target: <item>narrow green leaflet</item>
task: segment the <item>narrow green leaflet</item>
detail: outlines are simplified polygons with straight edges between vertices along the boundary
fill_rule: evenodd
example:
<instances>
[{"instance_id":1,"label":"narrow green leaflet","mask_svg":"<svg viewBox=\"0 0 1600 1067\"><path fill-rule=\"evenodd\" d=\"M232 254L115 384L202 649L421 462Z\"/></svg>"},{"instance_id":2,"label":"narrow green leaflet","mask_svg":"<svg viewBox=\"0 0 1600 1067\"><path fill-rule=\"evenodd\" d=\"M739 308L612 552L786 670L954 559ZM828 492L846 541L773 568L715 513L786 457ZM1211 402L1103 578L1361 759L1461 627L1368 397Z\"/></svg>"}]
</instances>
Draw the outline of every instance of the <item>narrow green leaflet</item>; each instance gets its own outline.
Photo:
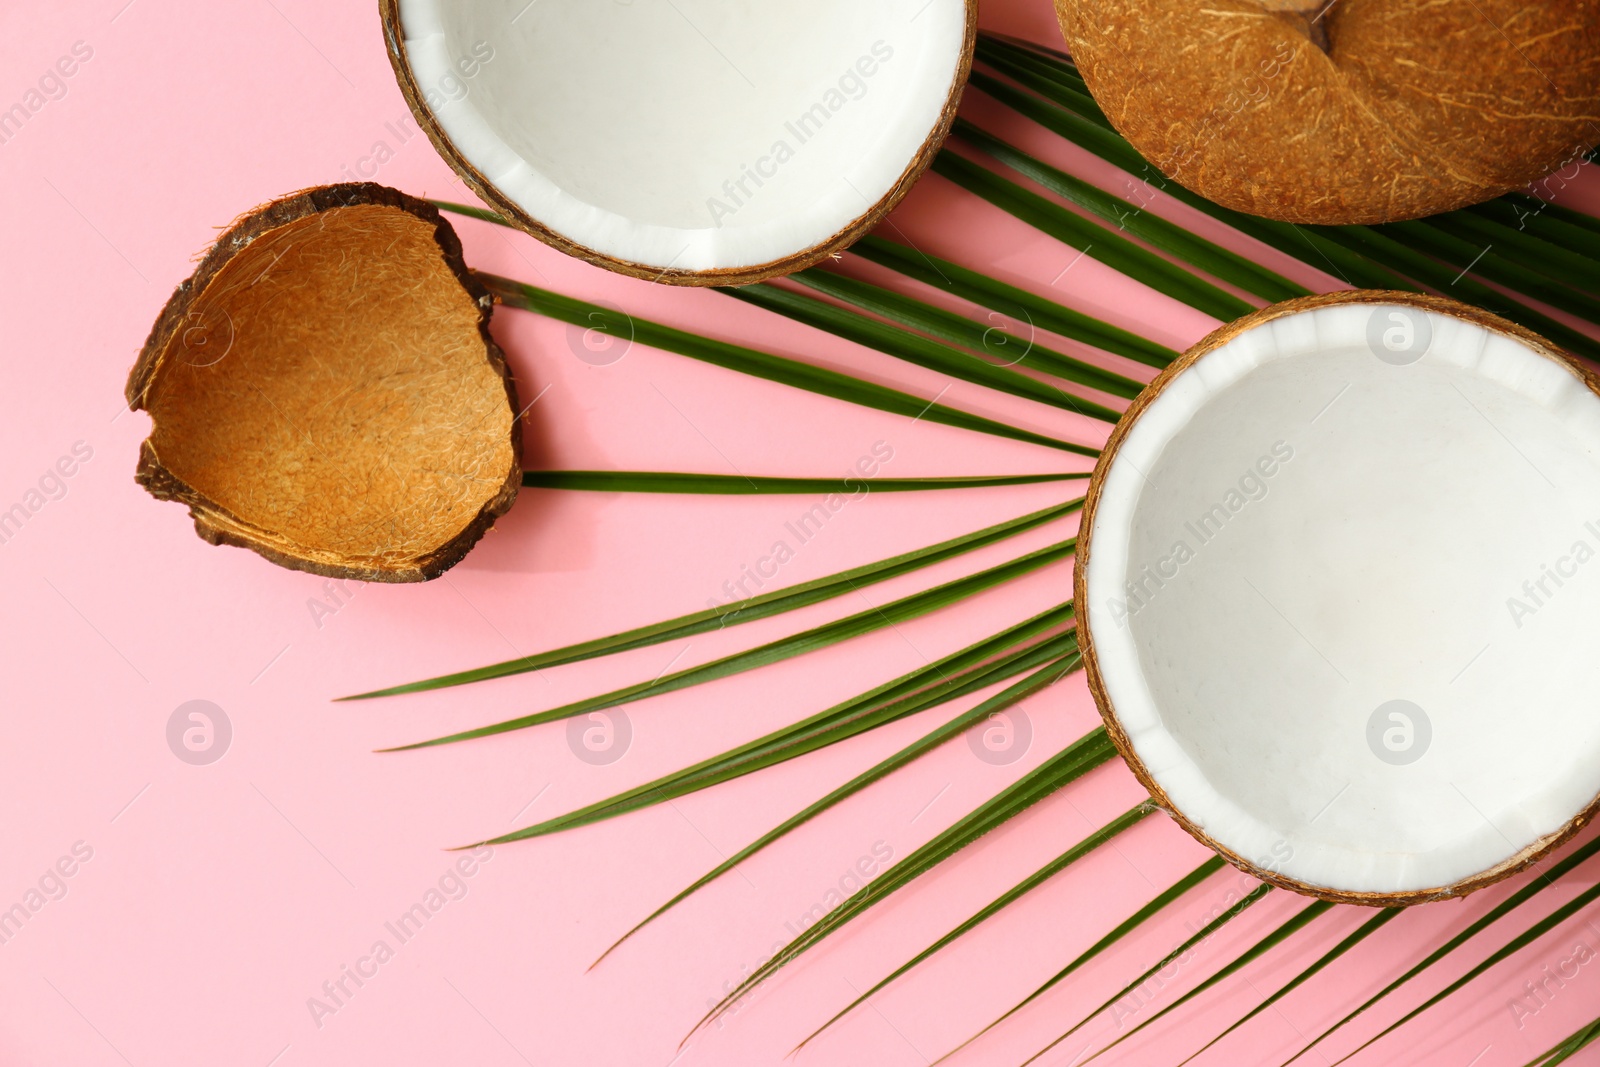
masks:
<instances>
[{"instance_id":1,"label":"narrow green leaflet","mask_svg":"<svg viewBox=\"0 0 1600 1067\"><path fill-rule=\"evenodd\" d=\"M1545 889L1558 883L1561 877L1600 851L1600 838L1596 838L1538 875L1522 888L1481 917L1349 1013L1314 1038L1283 1063L1285 1067L1378 1002L1465 943L1477 934Z\"/></svg>"},{"instance_id":2,"label":"narrow green leaflet","mask_svg":"<svg viewBox=\"0 0 1600 1067\"><path fill-rule=\"evenodd\" d=\"M1207 940L1218 930L1267 895L1274 888L1268 883L1260 883L1155 964L1104 1001L1075 1024L1028 1059L1023 1066L1036 1061L1124 997L1193 948Z\"/></svg>"},{"instance_id":3,"label":"narrow green leaflet","mask_svg":"<svg viewBox=\"0 0 1600 1067\"><path fill-rule=\"evenodd\" d=\"M1178 1065L1182 1067L1223 1039L1309 979L1379 929L1404 912L1404 908L1387 908L1380 911L1288 982Z\"/></svg>"},{"instance_id":4,"label":"narrow green leaflet","mask_svg":"<svg viewBox=\"0 0 1600 1067\"><path fill-rule=\"evenodd\" d=\"M1177 257L1192 266L1230 284L1272 302L1308 295L1311 291L1250 260L1202 238L1126 200L1111 195L1088 182L1042 162L964 120L957 119L956 132L997 161L1113 225Z\"/></svg>"},{"instance_id":5,"label":"narrow green leaflet","mask_svg":"<svg viewBox=\"0 0 1600 1067\"><path fill-rule=\"evenodd\" d=\"M1203 280L1186 269L1098 225L946 148L938 152L932 170L1052 237L1150 287L1222 321L1232 320L1255 310L1251 304Z\"/></svg>"},{"instance_id":6,"label":"narrow green leaflet","mask_svg":"<svg viewBox=\"0 0 1600 1067\"><path fill-rule=\"evenodd\" d=\"M458 733L384 750L405 751L497 735L617 706L690 687L823 649L855 637L926 615L971 596L1070 557L1075 549L1076 537L976 573L744 651L569 704ZM519 831L486 843L497 844L528 836Z\"/></svg>"},{"instance_id":7,"label":"narrow green leaflet","mask_svg":"<svg viewBox=\"0 0 1600 1067\"><path fill-rule=\"evenodd\" d=\"M1135 1026L1089 1057L1084 1063L1094 1060L1140 1031L1243 968L1330 910L1334 905L1329 901L1317 900L1294 915L1198 985Z\"/></svg>"},{"instance_id":8,"label":"narrow green leaflet","mask_svg":"<svg viewBox=\"0 0 1600 1067\"><path fill-rule=\"evenodd\" d=\"M1179 899L1225 866L1225 862L1218 856L1212 856L1145 905L1053 975L1026 997L993 1021L940 1058L940 1062L964 1048L1005 1021L1123 937Z\"/></svg>"},{"instance_id":9,"label":"narrow green leaflet","mask_svg":"<svg viewBox=\"0 0 1600 1067\"><path fill-rule=\"evenodd\" d=\"M1072 642L1072 651L1041 670L971 708L833 790L723 861L658 908L628 931L602 955L602 959L646 925L703 887L806 822L898 769L957 736L978 722L1043 690L1082 665L1075 648L1075 635L1067 635L1062 644ZM716 1010L738 999L735 995ZM1103 729L1094 733L1104 736Z\"/></svg>"},{"instance_id":10,"label":"narrow green leaflet","mask_svg":"<svg viewBox=\"0 0 1600 1067\"><path fill-rule=\"evenodd\" d=\"M1054 385L1004 367L897 326L824 301L801 292L772 285L756 285L723 291L728 295L919 366L1016 396L1113 423L1120 417L1117 411L1087 400L1070 396ZM840 280L834 288L845 288L849 280Z\"/></svg>"},{"instance_id":11,"label":"narrow green leaflet","mask_svg":"<svg viewBox=\"0 0 1600 1067\"><path fill-rule=\"evenodd\" d=\"M1069 635L1041 641L1041 635L1072 623L1071 603L1040 614L809 717L720 754L605 799L526 828L524 836L538 836L584 825L688 794L776 764L977 691L1053 660L1077 647Z\"/></svg>"},{"instance_id":12,"label":"narrow green leaflet","mask_svg":"<svg viewBox=\"0 0 1600 1067\"><path fill-rule=\"evenodd\" d=\"M892 866L802 932L752 972L699 1022L695 1030L711 1021L788 962L895 891L960 850L1113 757L1116 751L1102 729L1096 729L1054 756ZM1077 668L1077 657L1069 664L1054 665L1011 688L1033 692L1055 683L1067 670ZM961 729L984 717L970 718ZM947 727L949 737L961 732Z\"/></svg>"},{"instance_id":13,"label":"narrow green leaflet","mask_svg":"<svg viewBox=\"0 0 1600 1067\"><path fill-rule=\"evenodd\" d=\"M1586 249L1581 252L1574 247L1564 246L1472 211L1455 211L1421 221L1481 247L1492 246L1495 253L1504 256L1517 266L1589 293L1600 291L1600 240L1591 235L1578 246Z\"/></svg>"},{"instance_id":14,"label":"narrow green leaflet","mask_svg":"<svg viewBox=\"0 0 1600 1067\"><path fill-rule=\"evenodd\" d=\"M1118 835L1129 829L1157 809L1152 801L1146 801L1113 820L1031 874L1025 879L995 899L884 978L862 993L804 1039L793 1051L797 1052L825 1030L896 979L993 915Z\"/></svg>"},{"instance_id":15,"label":"narrow green leaflet","mask_svg":"<svg viewBox=\"0 0 1600 1067\"><path fill-rule=\"evenodd\" d=\"M1339 1060L1332 1067L1344 1062L1444 999L1493 966L1536 940L1600 898L1600 884L1596 884L1580 895L1547 916L1510 941L1459 978Z\"/></svg>"},{"instance_id":16,"label":"narrow green leaflet","mask_svg":"<svg viewBox=\"0 0 1600 1067\"><path fill-rule=\"evenodd\" d=\"M1578 331L1529 307L1468 275L1468 269L1444 264L1370 227L1343 226L1310 228L1329 239L1392 267L1410 277L1447 295L1472 303L1525 325L1571 351L1595 358L1600 356L1600 344ZM1529 276L1516 283L1519 289L1545 289Z\"/></svg>"},{"instance_id":17,"label":"narrow green leaflet","mask_svg":"<svg viewBox=\"0 0 1600 1067\"><path fill-rule=\"evenodd\" d=\"M903 478L864 477L818 478L704 474L699 473L580 470L524 471L522 485L528 488L605 492L723 495L762 495L773 494L862 496L868 493L899 492L1037 484L1087 478L1084 473Z\"/></svg>"},{"instance_id":18,"label":"narrow green leaflet","mask_svg":"<svg viewBox=\"0 0 1600 1067\"><path fill-rule=\"evenodd\" d=\"M963 299L1034 326L1155 368L1163 368L1176 358L1179 352L1091 317L1029 291L993 279L952 262L870 234L851 247L851 253Z\"/></svg>"},{"instance_id":19,"label":"narrow green leaflet","mask_svg":"<svg viewBox=\"0 0 1600 1067\"><path fill-rule=\"evenodd\" d=\"M706 609L659 623L484 667L339 699L358 700L456 686L571 663L687 637L791 611L837 597L1007 539L1079 511L1084 499L1078 498L927 547L809 581L758 594L732 604Z\"/></svg>"},{"instance_id":20,"label":"narrow green leaflet","mask_svg":"<svg viewBox=\"0 0 1600 1067\"><path fill-rule=\"evenodd\" d=\"M1114 129L1112 124L1095 101L1082 78L1067 63L1054 63L1037 54L1024 43L988 34L980 34L975 55L978 60L1013 77L1028 76L1045 79L1053 84L1064 102L1069 102L1074 111L1108 130Z\"/></svg>"},{"instance_id":21,"label":"narrow green leaflet","mask_svg":"<svg viewBox=\"0 0 1600 1067\"><path fill-rule=\"evenodd\" d=\"M1559 217L1549 210L1553 206L1525 196L1510 194L1464 209L1460 214L1475 215L1542 240L1568 253L1581 255L1590 260L1600 260L1600 230Z\"/></svg>"},{"instance_id":22,"label":"narrow green leaflet","mask_svg":"<svg viewBox=\"0 0 1600 1067\"><path fill-rule=\"evenodd\" d=\"M874 314L878 314L1000 361L1003 366L1025 366L1127 399L1137 395L1143 388L1143 383L1078 361L1038 344L1032 336L1025 337L991 323L987 325L909 297L836 273L813 268L793 275L789 279Z\"/></svg>"},{"instance_id":23,"label":"narrow green leaflet","mask_svg":"<svg viewBox=\"0 0 1600 1067\"><path fill-rule=\"evenodd\" d=\"M1527 1064L1526 1067L1550 1067L1563 1062L1590 1044L1600 1039L1600 1018L1594 1022L1581 1027L1565 1040Z\"/></svg>"},{"instance_id":24,"label":"narrow green leaflet","mask_svg":"<svg viewBox=\"0 0 1600 1067\"><path fill-rule=\"evenodd\" d=\"M711 339L485 272L474 272L474 276L505 304L586 328L602 328L614 336L629 337L640 343L756 377L879 410L1083 455L1098 456L1098 449L1041 435L945 406L831 370L741 346Z\"/></svg>"}]
</instances>

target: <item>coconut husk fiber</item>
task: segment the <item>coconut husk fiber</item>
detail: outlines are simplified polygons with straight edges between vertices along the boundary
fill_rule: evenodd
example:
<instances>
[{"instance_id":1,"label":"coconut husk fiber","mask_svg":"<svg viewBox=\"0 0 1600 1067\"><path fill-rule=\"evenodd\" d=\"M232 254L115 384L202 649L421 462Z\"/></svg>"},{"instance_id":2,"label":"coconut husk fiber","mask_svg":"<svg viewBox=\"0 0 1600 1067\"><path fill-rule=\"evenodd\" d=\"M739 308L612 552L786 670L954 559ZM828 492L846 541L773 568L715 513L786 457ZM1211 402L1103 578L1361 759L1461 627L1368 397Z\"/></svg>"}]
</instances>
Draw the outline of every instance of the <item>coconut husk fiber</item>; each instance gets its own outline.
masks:
<instances>
[{"instance_id":1,"label":"coconut husk fiber","mask_svg":"<svg viewBox=\"0 0 1600 1067\"><path fill-rule=\"evenodd\" d=\"M199 535L208 542L246 547L283 566L332 576L389 582L426 581L454 565L513 502L521 479L516 392L503 355L487 331L493 300L465 267L456 233L431 205L378 185L352 184L311 189L279 199L243 217L221 237L164 307L126 386L130 408L148 411L154 426L142 449L135 478L156 498L188 504Z\"/></svg>"},{"instance_id":2,"label":"coconut husk fiber","mask_svg":"<svg viewBox=\"0 0 1600 1067\"><path fill-rule=\"evenodd\" d=\"M1535 181L1600 144L1600 0L1531 3L1515 0L1056 0L1057 13L1071 52L1096 100L1114 125L1162 174L1227 208L1301 224L1368 224L1420 217L1478 203Z\"/></svg>"}]
</instances>

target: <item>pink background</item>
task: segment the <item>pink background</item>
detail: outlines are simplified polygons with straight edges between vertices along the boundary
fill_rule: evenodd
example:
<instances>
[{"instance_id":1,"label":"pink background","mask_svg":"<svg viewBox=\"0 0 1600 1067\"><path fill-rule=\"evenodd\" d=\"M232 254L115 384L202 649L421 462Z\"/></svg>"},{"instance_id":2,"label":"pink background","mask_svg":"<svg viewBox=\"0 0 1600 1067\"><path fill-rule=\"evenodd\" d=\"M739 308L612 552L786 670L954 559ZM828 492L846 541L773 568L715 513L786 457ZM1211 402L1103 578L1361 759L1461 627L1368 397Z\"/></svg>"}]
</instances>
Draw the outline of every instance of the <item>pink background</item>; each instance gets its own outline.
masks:
<instances>
[{"instance_id":1,"label":"pink background","mask_svg":"<svg viewBox=\"0 0 1600 1067\"><path fill-rule=\"evenodd\" d=\"M93 54L0 152L6 219L0 302L8 383L1 397L0 510L18 501L79 441L94 454L0 551L6 744L0 770L0 909L20 900L75 843L92 856L0 951L0 1065L413 1063L667 1065L694 1020L874 849L899 857L1098 721L1080 675L1024 704L1034 737L1022 760L995 767L954 742L823 817L658 921L591 973L585 968L614 938L725 854L952 713L943 709L742 781L579 832L498 848L449 903L336 1013L315 1021L306 1001L357 959L456 862L444 849L578 806L787 723L1068 597L1067 564L935 616L763 671L629 706L632 748L605 767L577 760L560 724L433 751L377 756L372 750L543 708L724 654L863 607L857 600L607 659L453 691L352 705L329 698L600 635L703 607L815 502L805 497L709 498L530 492L465 563L428 586L363 587L334 614L313 615L324 581L198 541L181 506L152 502L130 476L148 419L122 410L123 378L158 309L222 225L260 201L372 168L377 141L394 152L374 178L420 195L466 196L423 138L394 135L408 113L388 69L373 3L300 0L75 0L0 10L0 107L10 106L80 40ZM885 477L1087 469L1071 456L866 411L636 345L603 367L579 359L567 326L507 310L494 320L532 409L529 466L838 476L881 440L894 449ZM802 1054L801 1063L922 1065L981 1026L1206 854L1159 817L1126 834L874 999ZM774 1065L812 1027L973 910L1142 796L1118 763L1053 797L780 974L675 1061L689 1065ZM581 265L519 234L459 221L472 265L816 363L849 368L913 393L1094 443L1103 429L890 360L708 292L657 288ZM908 240L1182 348L1215 324L928 177L892 220ZM1600 948L1593 915L1568 924L1362 1056L1358 1063L1521 1064L1600 1011L1600 964L1593 963L1520 1027L1509 1002L1581 943ZM1273 1063L1507 892L1416 909L1211 1051L1204 1063ZM1060 485L873 497L847 507L782 570L795 583L995 522L1060 499ZM1180 940L1238 883L1230 869L965 1054L961 1064L1014 1064ZM1175 1064L1368 916L1349 909L1118 1049L1110 1062ZM1593 880L1592 865L1327 1046L1339 1055ZM190 767L168 751L165 725L176 706L197 698L225 708L235 735L219 763ZM1184 989L1304 903L1276 893L1204 949ZM861 594L876 604L1063 537L1060 526ZM990 1L986 26L1055 42L1047 3ZM995 118L1027 144L1116 190L1118 177L1011 118ZM1284 265L1305 283L1331 289L1333 279ZM1082 1044L1066 1043L1045 1063L1070 1063ZM1098 1042L1114 1030L1103 1017L1083 1031Z\"/></svg>"}]
</instances>

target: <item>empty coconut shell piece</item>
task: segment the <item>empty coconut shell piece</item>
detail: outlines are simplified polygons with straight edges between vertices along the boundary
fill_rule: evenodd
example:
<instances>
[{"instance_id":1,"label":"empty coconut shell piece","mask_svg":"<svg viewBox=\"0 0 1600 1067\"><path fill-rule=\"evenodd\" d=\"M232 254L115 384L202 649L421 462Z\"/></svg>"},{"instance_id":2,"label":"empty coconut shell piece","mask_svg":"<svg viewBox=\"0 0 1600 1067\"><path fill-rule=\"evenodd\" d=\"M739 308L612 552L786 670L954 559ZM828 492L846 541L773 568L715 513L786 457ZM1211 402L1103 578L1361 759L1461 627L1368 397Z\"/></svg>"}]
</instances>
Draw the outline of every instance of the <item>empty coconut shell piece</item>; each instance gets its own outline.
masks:
<instances>
[{"instance_id":1,"label":"empty coconut shell piece","mask_svg":"<svg viewBox=\"0 0 1600 1067\"><path fill-rule=\"evenodd\" d=\"M283 566L338 577L390 582L427 581L456 563L515 499L520 479L520 442L515 391L503 354L487 332L493 301L467 270L456 234L432 206L381 185L349 184L310 189L275 201L240 219L211 249L163 309L129 378L129 407L149 412L154 426L141 451L136 478L155 498L188 504L199 535L208 542L246 547Z\"/></svg>"},{"instance_id":2,"label":"empty coconut shell piece","mask_svg":"<svg viewBox=\"0 0 1600 1067\"><path fill-rule=\"evenodd\" d=\"M1478 203L1540 179L1600 143L1600 0L1531 3L1515 0L1055 0L1064 35L1089 89L1116 128L1164 175L1228 208L1281 220L1315 224L1367 224L1421 217Z\"/></svg>"}]
</instances>

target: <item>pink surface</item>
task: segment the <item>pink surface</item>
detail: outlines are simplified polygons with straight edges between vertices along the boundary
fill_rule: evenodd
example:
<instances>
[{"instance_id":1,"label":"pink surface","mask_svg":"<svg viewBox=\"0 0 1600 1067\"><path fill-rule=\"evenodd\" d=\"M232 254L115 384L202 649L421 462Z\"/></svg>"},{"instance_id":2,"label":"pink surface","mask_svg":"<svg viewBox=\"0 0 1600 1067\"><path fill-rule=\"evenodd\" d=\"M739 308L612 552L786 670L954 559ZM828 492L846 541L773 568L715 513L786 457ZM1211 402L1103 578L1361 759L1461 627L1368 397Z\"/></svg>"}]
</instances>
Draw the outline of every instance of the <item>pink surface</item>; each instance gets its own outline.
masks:
<instances>
[{"instance_id":1,"label":"pink surface","mask_svg":"<svg viewBox=\"0 0 1600 1067\"><path fill-rule=\"evenodd\" d=\"M66 56L73 71L0 151L6 222L0 309L6 355L0 509L27 498L60 457L93 452L0 549L6 746L0 769L0 904L42 901L0 951L0 1065L199 1064L772 1064L845 1002L1002 890L1142 796L1120 763L1103 768L965 853L766 985L679 1056L677 1044L706 1008L862 869L872 875L1098 721L1080 674L1025 704L1033 742L1017 762L997 766L952 743L818 820L658 921L592 972L585 969L612 940L724 855L932 725L928 715L712 791L574 833L494 849L461 878L446 848L570 809L803 716L1068 597L1067 564L930 618L759 672L630 706L631 747L609 765L580 761L561 725L425 752L378 756L372 750L535 710L690 664L886 600L1065 536L1059 527L802 614L455 692L336 706L331 697L555 646L703 607L815 502L802 497L720 499L530 492L463 565L426 587L357 587L335 599L321 580L199 542L179 505L153 503L130 477L147 419L122 410L123 378L157 310L219 228L258 201L356 173L420 194L465 198L462 187L413 128L383 53L374 4L298 0L78 0L0 10L0 107L21 99ZM529 466L838 475L881 441L894 451L884 476L1087 469L1071 457L855 408L635 345L607 366L576 358L583 339L565 326L508 310L494 320L532 409ZM937 1058L1206 855L1170 822L1152 818L894 985L802 1053L799 1063L913 1065ZM458 222L472 265L824 365L850 368L927 397L1093 442L1104 430L855 348L712 293L651 287L578 264L520 234ZM912 241L1181 348L1215 324L930 177L892 220ZM1593 913L1540 940L1356 1062L1519 1065L1600 1012L1600 964L1586 963L1534 1013L1523 989L1600 939ZM1204 1063L1274 1063L1510 890L1503 886L1467 900L1415 909L1205 1055ZM1061 495L1047 486L874 497L849 504L782 569L781 584L810 579L1043 506ZM1200 925L1240 884L1230 869L964 1054L960 1064L1014 1064ZM1187 1055L1369 915L1347 910L1115 1051L1110 1062L1171 1065ZM1154 1003L1166 1003L1304 903L1276 893L1173 974ZM234 735L219 762L189 766L168 749L167 720L191 699L224 708ZM1327 1047L1340 1055L1506 939L1499 927ZM1054 40L1047 3L987 3L988 27ZM1019 139L1105 183L1115 174L1004 118ZM346 966L376 970L332 1012L311 1005ZM1520 928L1593 882L1592 866L1506 923ZM386 925L442 887L439 910L403 944ZM1083 1031L1099 1043L1118 1023L1103 1016ZM1082 1045L1069 1042L1045 1063L1071 1063ZM363 965L378 940L393 958Z\"/></svg>"}]
</instances>

